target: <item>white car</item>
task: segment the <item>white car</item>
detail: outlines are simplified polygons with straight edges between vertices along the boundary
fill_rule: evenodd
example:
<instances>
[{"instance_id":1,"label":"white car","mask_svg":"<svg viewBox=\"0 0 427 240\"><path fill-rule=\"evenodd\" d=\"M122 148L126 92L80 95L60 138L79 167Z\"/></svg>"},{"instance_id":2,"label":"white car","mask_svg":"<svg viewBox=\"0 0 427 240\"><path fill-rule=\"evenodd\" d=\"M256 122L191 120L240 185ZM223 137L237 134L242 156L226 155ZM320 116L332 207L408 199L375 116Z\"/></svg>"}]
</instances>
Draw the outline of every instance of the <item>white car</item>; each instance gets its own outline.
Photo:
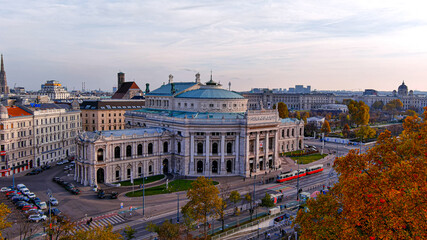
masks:
<instances>
[{"instance_id":1,"label":"white car","mask_svg":"<svg viewBox=\"0 0 427 240\"><path fill-rule=\"evenodd\" d=\"M49 203L50 202L52 206L55 206L59 204L58 200L57 199L52 197L52 198L49 199Z\"/></svg>"},{"instance_id":2,"label":"white car","mask_svg":"<svg viewBox=\"0 0 427 240\"><path fill-rule=\"evenodd\" d=\"M43 210L39 209L30 209L24 212L26 216L27 214L27 216L34 215L38 215L42 214L41 215L43 214Z\"/></svg>"},{"instance_id":3,"label":"white car","mask_svg":"<svg viewBox=\"0 0 427 240\"><path fill-rule=\"evenodd\" d=\"M36 222L43 221L47 219L47 216L45 215L37 214L33 214L35 215L30 215L28 219L31 221Z\"/></svg>"},{"instance_id":4,"label":"white car","mask_svg":"<svg viewBox=\"0 0 427 240\"><path fill-rule=\"evenodd\" d=\"M6 192L11 191L11 189L7 187L2 187L0 191L2 192Z\"/></svg>"},{"instance_id":5,"label":"white car","mask_svg":"<svg viewBox=\"0 0 427 240\"><path fill-rule=\"evenodd\" d=\"M30 192L27 194L27 197L31 199L36 198L36 195L34 193Z\"/></svg>"},{"instance_id":6,"label":"white car","mask_svg":"<svg viewBox=\"0 0 427 240\"><path fill-rule=\"evenodd\" d=\"M65 164L61 161L58 161L57 164L58 165L60 165Z\"/></svg>"},{"instance_id":7,"label":"white car","mask_svg":"<svg viewBox=\"0 0 427 240\"><path fill-rule=\"evenodd\" d=\"M18 190L20 190L24 188L25 188L27 187L23 184L18 184L17 187Z\"/></svg>"},{"instance_id":8,"label":"white car","mask_svg":"<svg viewBox=\"0 0 427 240\"><path fill-rule=\"evenodd\" d=\"M25 195L26 195L31 192L30 191L30 190L26 188L22 188L24 189L21 189L21 193Z\"/></svg>"}]
</instances>

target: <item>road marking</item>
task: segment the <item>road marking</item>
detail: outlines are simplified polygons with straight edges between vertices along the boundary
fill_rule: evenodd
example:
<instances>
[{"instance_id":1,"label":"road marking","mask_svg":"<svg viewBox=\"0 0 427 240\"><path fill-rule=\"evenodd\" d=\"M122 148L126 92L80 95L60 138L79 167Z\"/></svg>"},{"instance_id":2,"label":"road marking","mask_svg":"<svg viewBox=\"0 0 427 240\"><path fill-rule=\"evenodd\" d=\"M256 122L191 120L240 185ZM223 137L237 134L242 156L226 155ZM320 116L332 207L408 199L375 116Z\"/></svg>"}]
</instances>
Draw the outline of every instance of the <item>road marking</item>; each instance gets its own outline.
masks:
<instances>
[{"instance_id":1,"label":"road marking","mask_svg":"<svg viewBox=\"0 0 427 240\"><path fill-rule=\"evenodd\" d=\"M90 225L87 225L87 221L85 220L80 221L73 232L71 233L73 233L79 230L83 229L86 231L93 229L97 227L102 227L110 225L115 225L125 221L125 219L118 215L107 214L109 215L105 215L94 218L94 219Z\"/></svg>"}]
</instances>

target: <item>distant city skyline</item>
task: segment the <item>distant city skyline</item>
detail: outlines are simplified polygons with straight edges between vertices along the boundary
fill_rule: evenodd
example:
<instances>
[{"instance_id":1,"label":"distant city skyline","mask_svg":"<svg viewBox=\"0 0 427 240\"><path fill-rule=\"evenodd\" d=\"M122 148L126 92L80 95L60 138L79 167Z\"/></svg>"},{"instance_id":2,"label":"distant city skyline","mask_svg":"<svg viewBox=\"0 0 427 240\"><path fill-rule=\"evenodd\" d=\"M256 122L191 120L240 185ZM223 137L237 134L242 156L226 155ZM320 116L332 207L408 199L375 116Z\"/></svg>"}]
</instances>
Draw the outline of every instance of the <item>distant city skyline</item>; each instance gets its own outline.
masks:
<instances>
[{"instance_id":1,"label":"distant city skyline","mask_svg":"<svg viewBox=\"0 0 427 240\"><path fill-rule=\"evenodd\" d=\"M212 69L214 80L222 83L227 90L231 80L231 90L242 91L257 88L288 88L297 85L310 85L312 90L352 90L375 89L381 91L393 91L404 81L410 90L426 91L427 29L427 4L423 1L369 1L361 0L354 2L330 1L320 3L313 0L296 2L292 1L178 1L90 1L8 1L0 0L0 51L3 55L8 84L11 89L16 85L31 90L40 90L40 86L48 80L56 80L71 90L81 90L83 81L87 89L99 89L110 92L117 83L117 71L126 72L126 81L135 81L143 90L146 82L153 90L168 80L168 75L173 74L175 81L194 81L196 72L200 72L202 82L208 81Z\"/></svg>"}]
</instances>

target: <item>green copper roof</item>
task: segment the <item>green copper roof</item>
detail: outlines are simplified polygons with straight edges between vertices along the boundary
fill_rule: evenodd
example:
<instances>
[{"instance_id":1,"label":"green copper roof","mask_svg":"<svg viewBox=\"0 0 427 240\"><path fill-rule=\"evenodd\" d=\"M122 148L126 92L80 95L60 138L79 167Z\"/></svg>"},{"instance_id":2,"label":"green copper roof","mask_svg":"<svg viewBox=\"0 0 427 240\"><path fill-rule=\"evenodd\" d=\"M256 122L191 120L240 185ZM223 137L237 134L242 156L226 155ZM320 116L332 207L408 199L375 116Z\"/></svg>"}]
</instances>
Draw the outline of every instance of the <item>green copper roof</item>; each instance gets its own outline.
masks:
<instances>
[{"instance_id":1,"label":"green copper roof","mask_svg":"<svg viewBox=\"0 0 427 240\"><path fill-rule=\"evenodd\" d=\"M185 92L176 96L176 98L184 98L203 99L243 99L244 97L239 94L238 93L222 89L216 88L200 88L202 89L198 89Z\"/></svg>"},{"instance_id":2,"label":"green copper roof","mask_svg":"<svg viewBox=\"0 0 427 240\"><path fill-rule=\"evenodd\" d=\"M166 96L171 96L173 95L171 91L171 84L169 83L164 85L163 85L147 94L145 95L148 96L155 96L159 95ZM174 83L175 93L179 93L195 85L197 85L197 83L193 82L176 82Z\"/></svg>"}]
</instances>

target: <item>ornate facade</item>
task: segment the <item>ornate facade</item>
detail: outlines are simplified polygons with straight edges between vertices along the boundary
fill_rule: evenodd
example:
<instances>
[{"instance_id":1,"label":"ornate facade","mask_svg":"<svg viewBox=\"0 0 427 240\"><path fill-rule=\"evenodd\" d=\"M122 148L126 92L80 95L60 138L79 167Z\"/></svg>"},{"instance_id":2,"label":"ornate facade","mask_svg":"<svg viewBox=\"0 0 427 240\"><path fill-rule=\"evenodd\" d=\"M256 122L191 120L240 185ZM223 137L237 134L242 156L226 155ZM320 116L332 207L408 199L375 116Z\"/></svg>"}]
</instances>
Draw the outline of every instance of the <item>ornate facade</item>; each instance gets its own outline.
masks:
<instances>
[{"instance_id":1,"label":"ornate facade","mask_svg":"<svg viewBox=\"0 0 427 240\"><path fill-rule=\"evenodd\" d=\"M97 182L105 182L110 183L126 180L144 175L150 175L169 172L189 176L225 176L236 175L247 176L260 174L281 168L280 153L300 149L304 146L303 141L303 122L295 119L280 119L276 110L247 110L247 100L238 93L222 89L220 85L211 79L205 84L200 84L200 75L197 73L195 82L185 82L173 83L173 76L169 76L169 83L162 86L146 95L146 105L143 109L126 112L125 117L126 125L132 129L89 133L82 133L78 139L78 155L76 180L85 184L93 185Z\"/></svg>"}]
</instances>

